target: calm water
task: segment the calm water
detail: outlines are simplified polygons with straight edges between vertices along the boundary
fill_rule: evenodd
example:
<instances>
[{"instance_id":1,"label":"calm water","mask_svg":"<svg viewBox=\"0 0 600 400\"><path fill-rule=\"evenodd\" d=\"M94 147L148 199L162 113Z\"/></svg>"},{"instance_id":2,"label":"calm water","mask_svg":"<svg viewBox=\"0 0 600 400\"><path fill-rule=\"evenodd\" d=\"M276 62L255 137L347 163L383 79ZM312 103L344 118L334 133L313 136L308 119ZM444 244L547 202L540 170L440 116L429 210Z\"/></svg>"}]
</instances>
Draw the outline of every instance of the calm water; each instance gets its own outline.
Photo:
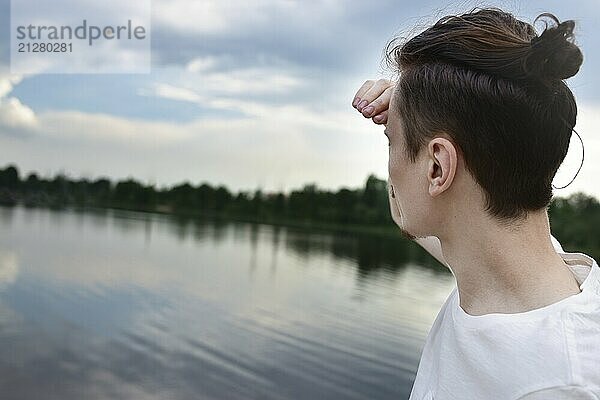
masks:
<instances>
[{"instance_id":1,"label":"calm water","mask_svg":"<svg viewBox=\"0 0 600 400\"><path fill-rule=\"evenodd\" d=\"M116 211L92 212L56 211L0 207L0 389L1 399L404 399L408 396L426 333L453 284L452 274L424 266L432 261L409 242L372 236L304 231L256 224L176 220L171 217Z\"/></svg>"}]
</instances>

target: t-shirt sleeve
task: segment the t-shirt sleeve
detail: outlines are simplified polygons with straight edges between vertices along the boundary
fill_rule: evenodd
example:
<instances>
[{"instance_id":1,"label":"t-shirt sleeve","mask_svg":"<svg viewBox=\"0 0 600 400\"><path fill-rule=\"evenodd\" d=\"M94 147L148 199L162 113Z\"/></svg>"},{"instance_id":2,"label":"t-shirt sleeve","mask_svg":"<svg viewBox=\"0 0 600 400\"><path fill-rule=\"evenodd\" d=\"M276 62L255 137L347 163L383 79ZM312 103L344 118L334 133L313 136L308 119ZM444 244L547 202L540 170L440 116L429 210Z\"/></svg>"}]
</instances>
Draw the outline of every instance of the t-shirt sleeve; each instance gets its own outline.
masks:
<instances>
[{"instance_id":1,"label":"t-shirt sleeve","mask_svg":"<svg viewBox=\"0 0 600 400\"><path fill-rule=\"evenodd\" d=\"M551 240L552 243L554 247L557 252L564 252L564 251L559 241L551 234L550 236Z\"/></svg>"},{"instance_id":2,"label":"t-shirt sleeve","mask_svg":"<svg viewBox=\"0 0 600 400\"><path fill-rule=\"evenodd\" d=\"M599 400L600 398L589 389L579 386L561 386L559 387L555 387L538 390L527 394L518 398L517 400Z\"/></svg>"}]
</instances>

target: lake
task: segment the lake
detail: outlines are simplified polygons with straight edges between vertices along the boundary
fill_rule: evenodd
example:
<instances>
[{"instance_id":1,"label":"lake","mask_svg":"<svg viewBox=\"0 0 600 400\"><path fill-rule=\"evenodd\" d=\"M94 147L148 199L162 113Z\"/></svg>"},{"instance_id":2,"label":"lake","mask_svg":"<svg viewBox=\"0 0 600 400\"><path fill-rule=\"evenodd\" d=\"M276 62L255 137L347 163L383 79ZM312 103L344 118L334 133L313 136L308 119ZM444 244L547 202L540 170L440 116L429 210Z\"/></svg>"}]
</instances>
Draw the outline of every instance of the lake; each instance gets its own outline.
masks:
<instances>
[{"instance_id":1,"label":"lake","mask_svg":"<svg viewBox=\"0 0 600 400\"><path fill-rule=\"evenodd\" d=\"M260 224L203 219L189 220L163 215L110 210L66 211L0 207L0 398L4 399L405 399L409 395L426 333L454 284L452 274L434 265L418 246L401 238L299 229Z\"/></svg>"}]
</instances>

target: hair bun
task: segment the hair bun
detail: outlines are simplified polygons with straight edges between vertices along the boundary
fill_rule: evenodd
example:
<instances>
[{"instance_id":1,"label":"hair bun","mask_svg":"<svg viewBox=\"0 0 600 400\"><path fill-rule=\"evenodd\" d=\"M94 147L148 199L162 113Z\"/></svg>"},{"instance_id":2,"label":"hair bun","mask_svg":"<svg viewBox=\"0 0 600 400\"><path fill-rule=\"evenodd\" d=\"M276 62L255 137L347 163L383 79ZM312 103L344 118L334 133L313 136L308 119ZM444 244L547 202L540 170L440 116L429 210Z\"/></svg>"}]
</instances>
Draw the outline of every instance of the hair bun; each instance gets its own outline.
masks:
<instances>
[{"instance_id":1,"label":"hair bun","mask_svg":"<svg viewBox=\"0 0 600 400\"><path fill-rule=\"evenodd\" d=\"M553 81L565 79L573 76L578 72L583 61L583 55L578 46L573 43L573 31L575 26L575 22L571 20L560 22L553 14L545 13L540 15L535 19L534 24L541 18L546 18L551 20L554 24L550 28L547 21L545 21L545 28L541 35L534 37L531 41L531 47L529 53L524 60L525 64L525 68L528 74L544 81Z\"/></svg>"}]
</instances>

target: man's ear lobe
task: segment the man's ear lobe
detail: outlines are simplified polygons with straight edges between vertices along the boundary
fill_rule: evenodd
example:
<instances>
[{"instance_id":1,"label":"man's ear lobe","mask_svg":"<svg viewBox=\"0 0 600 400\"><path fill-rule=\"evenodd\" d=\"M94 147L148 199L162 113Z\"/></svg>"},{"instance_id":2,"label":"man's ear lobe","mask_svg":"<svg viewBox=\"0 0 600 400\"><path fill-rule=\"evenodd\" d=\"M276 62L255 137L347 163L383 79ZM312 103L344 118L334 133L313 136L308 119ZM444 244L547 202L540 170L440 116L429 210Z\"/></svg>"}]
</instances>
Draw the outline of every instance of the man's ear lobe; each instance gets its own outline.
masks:
<instances>
[{"instance_id":1,"label":"man's ear lobe","mask_svg":"<svg viewBox=\"0 0 600 400\"><path fill-rule=\"evenodd\" d=\"M444 138L438 137L431 140L428 145L429 163L428 173L429 187L429 192L432 197L438 196L450 187L454 178L457 166L457 154L454 145L448 140Z\"/></svg>"}]
</instances>

